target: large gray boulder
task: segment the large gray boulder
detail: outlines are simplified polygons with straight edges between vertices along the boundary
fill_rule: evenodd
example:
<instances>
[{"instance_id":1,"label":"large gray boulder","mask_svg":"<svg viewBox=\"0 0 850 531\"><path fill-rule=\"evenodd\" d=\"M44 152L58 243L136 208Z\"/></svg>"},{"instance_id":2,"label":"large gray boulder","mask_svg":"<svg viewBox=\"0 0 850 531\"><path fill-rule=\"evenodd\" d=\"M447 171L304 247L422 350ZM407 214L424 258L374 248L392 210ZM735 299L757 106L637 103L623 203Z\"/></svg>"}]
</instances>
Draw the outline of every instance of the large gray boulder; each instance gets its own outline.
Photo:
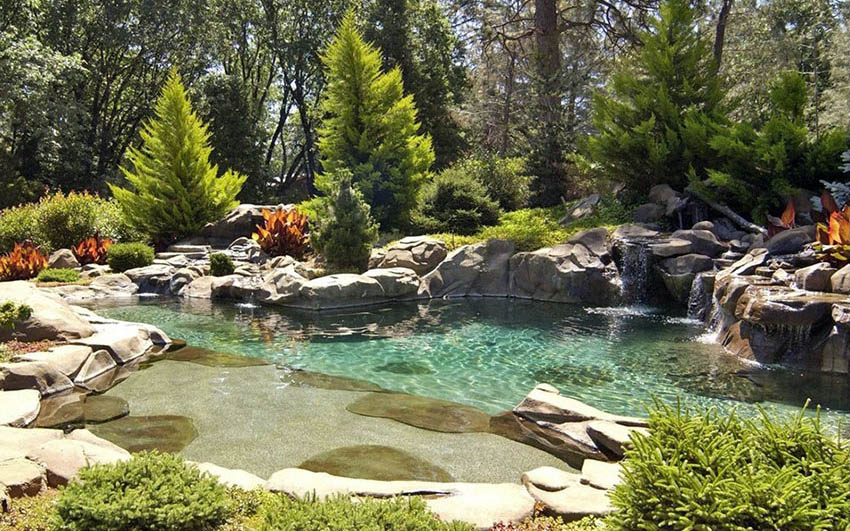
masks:
<instances>
[{"instance_id":1,"label":"large gray boulder","mask_svg":"<svg viewBox=\"0 0 850 531\"><path fill-rule=\"evenodd\" d=\"M687 302L693 282L697 273L713 269L713 260L707 256L694 253L665 259L659 263L657 270L668 291L680 302Z\"/></svg>"},{"instance_id":2,"label":"large gray boulder","mask_svg":"<svg viewBox=\"0 0 850 531\"><path fill-rule=\"evenodd\" d=\"M444 260L448 253L446 244L440 240L424 236L415 236L403 238L388 248L376 263L376 268L386 269L399 267L411 269L418 275L423 275L432 270Z\"/></svg>"},{"instance_id":3,"label":"large gray boulder","mask_svg":"<svg viewBox=\"0 0 850 531\"><path fill-rule=\"evenodd\" d=\"M258 264L266 262L270 257L263 251L258 243L250 237L241 237L236 239L229 245L224 253L230 257L233 261L254 263Z\"/></svg>"},{"instance_id":4,"label":"large gray boulder","mask_svg":"<svg viewBox=\"0 0 850 531\"><path fill-rule=\"evenodd\" d=\"M824 262L820 262L811 266L805 267L797 270L794 275L794 284L797 288L810 291L828 291L830 288L830 281L832 276L836 273L836 269Z\"/></svg>"},{"instance_id":5,"label":"large gray boulder","mask_svg":"<svg viewBox=\"0 0 850 531\"><path fill-rule=\"evenodd\" d=\"M814 241L815 233L815 226L806 226L783 231L778 233L768 240L765 244L768 253L773 256L792 254L800 252L805 245Z\"/></svg>"},{"instance_id":6,"label":"large gray boulder","mask_svg":"<svg viewBox=\"0 0 850 531\"><path fill-rule=\"evenodd\" d=\"M229 212L223 219L206 225L202 230L201 237L213 245L226 246L241 237L250 237L255 230L255 226L263 223L262 210L290 209L294 205L263 205L241 204Z\"/></svg>"},{"instance_id":7,"label":"large gray boulder","mask_svg":"<svg viewBox=\"0 0 850 531\"><path fill-rule=\"evenodd\" d=\"M415 271L411 269L403 267L395 267L383 269L371 269L365 272L362 276L376 280L380 285L383 291L383 296L391 299L408 298L416 295L419 289L420 281Z\"/></svg>"},{"instance_id":8,"label":"large gray boulder","mask_svg":"<svg viewBox=\"0 0 850 531\"><path fill-rule=\"evenodd\" d=\"M70 249L60 249L50 254L48 261L48 267L54 269L74 269L80 267L80 264Z\"/></svg>"},{"instance_id":9,"label":"large gray boulder","mask_svg":"<svg viewBox=\"0 0 850 531\"><path fill-rule=\"evenodd\" d=\"M209 266L192 265L192 266L181 268L176 271L169 281L169 291L175 295L180 295L184 288L199 278L203 277L209 273Z\"/></svg>"},{"instance_id":10,"label":"large gray boulder","mask_svg":"<svg viewBox=\"0 0 850 531\"><path fill-rule=\"evenodd\" d=\"M174 266L164 263L126 270L124 273L133 283L137 285L140 292L147 293L157 293L164 294L169 292L171 279L177 270Z\"/></svg>"},{"instance_id":11,"label":"large gray boulder","mask_svg":"<svg viewBox=\"0 0 850 531\"><path fill-rule=\"evenodd\" d=\"M438 298L445 297L449 298L471 296L494 296L503 297L508 295L509 273L508 275L509 262L515 251L515 244L502 240L490 240L482 243L464 246L452 252L432 271L423 277L420 295L424 297Z\"/></svg>"},{"instance_id":12,"label":"large gray boulder","mask_svg":"<svg viewBox=\"0 0 850 531\"><path fill-rule=\"evenodd\" d=\"M37 341L46 339L55 340L70 340L89 336L94 333L94 328L74 312L68 303L62 300L59 296L41 291L32 284L26 281L0 282L0 303L11 301L20 304L26 304L32 308L31 318L15 324L14 330L0 328L0 341L9 339L14 336L23 341Z\"/></svg>"},{"instance_id":13,"label":"large gray boulder","mask_svg":"<svg viewBox=\"0 0 850 531\"><path fill-rule=\"evenodd\" d=\"M676 231L671 235L675 239L688 240L692 245L692 252L708 256L712 258L718 257L725 252L729 250L728 244L719 241L713 233L707 230L682 230Z\"/></svg>"},{"instance_id":14,"label":"large gray boulder","mask_svg":"<svg viewBox=\"0 0 850 531\"><path fill-rule=\"evenodd\" d=\"M73 388L73 382L56 368L47 362L27 362L0 363L0 390L9 391L28 389L37 389L43 397L64 392Z\"/></svg>"},{"instance_id":15,"label":"large gray boulder","mask_svg":"<svg viewBox=\"0 0 850 531\"><path fill-rule=\"evenodd\" d=\"M291 305L314 309L349 307L360 306L372 304L385 300L384 291L379 280L364 275L348 274L335 274L310 280L301 286L298 292L298 300L294 301Z\"/></svg>"},{"instance_id":16,"label":"large gray boulder","mask_svg":"<svg viewBox=\"0 0 850 531\"><path fill-rule=\"evenodd\" d=\"M23 390L5 391L0 391L0 426L26 427L33 423L38 416L40 409L40 402L41 396L38 390L32 389L21 389Z\"/></svg>"}]
</instances>

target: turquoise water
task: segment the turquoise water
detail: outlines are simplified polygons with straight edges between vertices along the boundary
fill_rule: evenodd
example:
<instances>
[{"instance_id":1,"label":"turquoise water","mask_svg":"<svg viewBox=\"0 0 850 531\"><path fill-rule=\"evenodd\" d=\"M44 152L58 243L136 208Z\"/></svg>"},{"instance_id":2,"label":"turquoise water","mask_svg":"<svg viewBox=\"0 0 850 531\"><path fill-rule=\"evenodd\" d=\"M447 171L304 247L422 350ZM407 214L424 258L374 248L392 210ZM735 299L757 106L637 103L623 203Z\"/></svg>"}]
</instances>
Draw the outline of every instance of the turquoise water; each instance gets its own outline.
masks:
<instances>
[{"instance_id":1,"label":"turquoise water","mask_svg":"<svg viewBox=\"0 0 850 531\"><path fill-rule=\"evenodd\" d=\"M153 298L124 303L100 303L93 308L106 317L155 324L173 337L185 339L189 344L238 355L261 357L281 366L365 380L385 388L473 405L493 414L512 408L539 382L549 382L565 394L616 414L643 415L653 399L674 400L681 398L691 405L737 406L744 411L755 411L757 404L785 412L797 411L809 397L823 406L830 422L841 420L850 409L850 388L847 378L757 366L730 356L706 339L706 332L700 323L649 308L600 308L498 299L479 299L454 302L435 301L333 312L311 312L221 303Z\"/></svg>"}]
</instances>

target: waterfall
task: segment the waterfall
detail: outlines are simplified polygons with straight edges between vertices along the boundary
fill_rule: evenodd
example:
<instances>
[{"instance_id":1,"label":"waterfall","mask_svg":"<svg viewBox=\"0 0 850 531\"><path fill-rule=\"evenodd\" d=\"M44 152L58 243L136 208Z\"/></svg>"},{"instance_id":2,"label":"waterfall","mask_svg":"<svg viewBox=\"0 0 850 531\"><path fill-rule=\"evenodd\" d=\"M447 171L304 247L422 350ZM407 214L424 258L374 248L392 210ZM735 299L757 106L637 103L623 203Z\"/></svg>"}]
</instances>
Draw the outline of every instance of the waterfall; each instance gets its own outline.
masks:
<instances>
[{"instance_id":1,"label":"waterfall","mask_svg":"<svg viewBox=\"0 0 850 531\"><path fill-rule=\"evenodd\" d=\"M619 242L618 250L620 257L619 270L621 285L621 292L625 302L633 304L646 302L648 293L650 255L647 243L640 241L623 240Z\"/></svg>"},{"instance_id":2,"label":"waterfall","mask_svg":"<svg viewBox=\"0 0 850 531\"><path fill-rule=\"evenodd\" d=\"M696 275L692 283L687 305L687 315L691 318L706 322L708 321L709 313L713 306L713 272L701 272Z\"/></svg>"}]
</instances>

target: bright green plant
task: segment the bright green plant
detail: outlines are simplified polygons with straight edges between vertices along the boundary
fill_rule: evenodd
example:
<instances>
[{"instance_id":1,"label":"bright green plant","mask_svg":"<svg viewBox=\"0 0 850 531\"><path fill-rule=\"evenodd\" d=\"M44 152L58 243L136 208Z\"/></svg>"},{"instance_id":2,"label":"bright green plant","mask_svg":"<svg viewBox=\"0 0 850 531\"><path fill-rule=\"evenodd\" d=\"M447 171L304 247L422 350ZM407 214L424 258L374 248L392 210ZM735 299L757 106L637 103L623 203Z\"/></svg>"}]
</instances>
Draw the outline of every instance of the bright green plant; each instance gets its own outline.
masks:
<instances>
[{"instance_id":1,"label":"bright green plant","mask_svg":"<svg viewBox=\"0 0 850 531\"><path fill-rule=\"evenodd\" d=\"M7 328L13 328L15 323L29 319L32 313L32 308L24 304L20 304L9 301L0 304L0 329Z\"/></svg>"},{"instance_id":2,"label":"bright green plant","mask_svg":"<svg viewBox=\"0 0 850 531\"><path fill-rule=\"evenodd\" d=\"M212 276L225 276L233 274L235 268L233 262L229 256L222 253L214 253L210 255L210 271Z\"/></svg>"},{"instance_id":3,"label":"bright green plant","mask_svg":"<svg viewBox=\"0 0 850 531\"><path fill-rule=\"evenodd\" d=\"M434 156L430 137L418 134L419 128L413 96L404 95L401 72L397 67L384 74L381 70L381 52L365 42L356 28L353 14L349 13L343 20L334 39L322 58L328 81L322 100L323 124L319 131L319 145L324 173L316 179L316 188L329 195L334 190L334 179L340 169L349 169L353 175L353 182L371 208L371 213L384 231L408 225L421 188L427 180Z\"/></svg>"},{"instance_id":4,"label":"bright green plant","mask_svg":"<svg viewBox=\"0 0 850 531\"><path fill-rule=\"evenodd\" d=\"M346 170L337 170L334 175L335 189L327 201L327 205L322 210L326 213L319 220L311 236L311 241L314 248L323 255L329 264L336 268L362 270L367 266L371 252L372 246L378 237L378 230L370 214L369 205L364 201L360 192L353 187L351 173Z\"/></svg>"},{"instance_id":5,"label":"bright green plant","mask_svg":"<svg viewBox=\"0 0 850 531\"><path fill-rule=\"evenodd\" d=\"M416 221L424 231L436 232L449 231L464 235L474 234L482 227L496 224L499 219L499 204L489 197L488 189L471 173L462 165L455 165L445 170L426 186L423 204L420 212L416 217Z\"/></svg>"},{"instance_id":6,"label":"bright green plant","mask_svg":"<svg viewBox=\"0 0 850 531\"><path fill-rule=\"evenodd\" d=\"M127 156L134 169L121 168L131 188L109 185L129 222L135 227L157 240L166 241L197 232L207 223L218 220L239 203L235 200L246 178L230 169L218 177L218 167L210 163L209 135L207 128L193 111L180 76L172 70L154 109L156 117L145 124L141 133L143 145L140 149L130 148Z\"/></svg>"},{"instance_id":7,"label":"bright green plant","mask_svg":"<svg viewBox=\"0 0 850 531\"><path fill-rule=\"evenodd\" d=\"M153 248L144 243L134 242L114 244L107 250L107 263L114 272L123 272L130 269L151 265L155 256Z\"/></svg>"},{"instance_id":8,"label":"bright green plant","mask_svg":"<svg viewBox=\"0 0 850 531\"><path fill-rule=\"evenodd\" d=\"M63 283L78 282L80 279L80 273L74 269L57 268L57 269L48 268L43 270L38 274L37 279L38 282L59 282Z\"/></svg>"},{"instance_id":9,"label":"bright green plant","mask_svg":"<svg viewBox=\"0 0 850 531\"><path fill-rule=\"evenodd\" d=\"M462 531L472 530L471 526L457 522L442 522L429 512L423 500L419 498L395 498L388 500L363 499L356 502L347 497L342 496L323 501L313 500L294 500L284 497L277 497L274 503L266 508L266 518L260 528L261 531L301 531L312 530L335 531Z\"/></svg>"},{"instance_id":10,"label":"bright green plant","mask_svg":"<svg viewBox=\"0 0 850 531\"><path fill-rule=\"evenodd\" d=\"M611 518L612 529L719 530L847 530L850 511L850 452L822 430L818 417L807 416L805 410L788 421L776 421L766 414L755 420L740 419L735 413L723 414L714 409L698 411L659 405L650 413L650 435L633 434L634 449L627 452L624 462L623 483L613 491L612 500L617 509Z\"/></svg>"},{"instance_id":11,"label":"bright green plant","mask_svg":"<svg viewBox=\"0 0 850 531\"><path fill-rule=\"evenodd\" d=\"M533 177L527 172L526 162L523 158L515 157L499 157L492 155L487 155L477 158L467 159L458 163L459 170L469 172L487 188L490 197L497 202L504 211L512 211L526 207L531 196L530 185Z\"/></svg>"},{"instance_id":12,"label":"bright green plant","mask_svg":"<svg viewBox=\"0 0 850 531\"><path fill-rule=\"evenodd\" d=\"M234 510L226 488L209 476L186 464L180 457L153 452L137 454L131 460L111 465L97 465L81 470L78 477L61 492L56 505L55 525L57 529L73 531L113 531L118 530L157 531L197 531L213 529L226 521Z\"/></svg>"}]
</instances>

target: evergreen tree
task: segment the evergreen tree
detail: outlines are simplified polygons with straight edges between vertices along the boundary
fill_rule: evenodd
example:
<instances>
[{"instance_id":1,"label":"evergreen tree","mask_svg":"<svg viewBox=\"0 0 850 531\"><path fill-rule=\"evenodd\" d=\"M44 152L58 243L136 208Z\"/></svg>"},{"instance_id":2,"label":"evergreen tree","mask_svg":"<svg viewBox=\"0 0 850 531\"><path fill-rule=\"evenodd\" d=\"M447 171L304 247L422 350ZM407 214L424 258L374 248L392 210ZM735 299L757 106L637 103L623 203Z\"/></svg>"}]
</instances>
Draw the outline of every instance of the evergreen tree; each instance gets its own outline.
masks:
<instances>
[{"instance_id":1,"label":"evergreen tree","mask_svg":"<svg viewBox=\"0 0 850 531\"><path fill-rule=\"evenodd\" d=\"M366 268L371 254L372 245L378 238L377 226L370 215L369 207L363 199L361 194L352 187L352 173L346 169L339 169L334 175L334 188L330 198L325 199L326 204L324 209L325 215L319 219L318 225L311 234L311 243L315 249L321 253L332 266L343 269L354 269L360 271Z\"/></svg>"},{"instance_id":2,"label":"evergreen tree","mask_svg":"<svg viewBox=\"0 0 850 531\"><path fill-rule=\"evenodd\" d=\"M660 18L652 20L651 28L640 35L641 45L636 56L625 60L612 76L609 94L597 93L593 100L593 122L599 134L588 140L588 151L592 160L606 176L624 182L630 191L636 194L646 193L653 184L664 183L681 188L691 172L702 177L713 158L709 140L725 120L719 105L723 96L716 73L711 46L698 29L695 11L688 0L666 0L659 8Z\"/></svg>"},{"instance_id":3,"label":"evergreen tree","mask_svg":"<svg viewBox=\"0 0 850 531\"><path fill-rule=\"evenodd\" d=\"M121 168L131 187L127 189L114 185L109 186L129 222L158 241L165 242L199 231L206 223L217 220L238 204L236 197L245 181L245 177L230 170L218 177L218 167L209 162L210 150L208 129L193 111L179 74L172 70L155 106L155 117L145 124L141 132L143 143L141 149L131 148L127 157L134 169Z\"/></svg>"},{"instance_id":4,"label":"evergreen tree","mask_svg":"<svg viewBox=\"0 0 850 531\"><path fill-rule=\"evenodd\" d=\"M339 169L349 169L353 175L353 183L371 207L374 216L384 230L405 227L409 222L411 213L416 206L420 189L427 179L434 157L430 136L418 134L417 111L411 95L404 96L401 73L398 68L382 73L380 51L365 42L355 27L353 15L349 13L344 19L332 43L322 59L327 71L327 85L322 103L325 120L319 131L319 147L324 173L317 180L317 188L326 193L333 189L334 177Z\"/></svg>"}]
</instances>

